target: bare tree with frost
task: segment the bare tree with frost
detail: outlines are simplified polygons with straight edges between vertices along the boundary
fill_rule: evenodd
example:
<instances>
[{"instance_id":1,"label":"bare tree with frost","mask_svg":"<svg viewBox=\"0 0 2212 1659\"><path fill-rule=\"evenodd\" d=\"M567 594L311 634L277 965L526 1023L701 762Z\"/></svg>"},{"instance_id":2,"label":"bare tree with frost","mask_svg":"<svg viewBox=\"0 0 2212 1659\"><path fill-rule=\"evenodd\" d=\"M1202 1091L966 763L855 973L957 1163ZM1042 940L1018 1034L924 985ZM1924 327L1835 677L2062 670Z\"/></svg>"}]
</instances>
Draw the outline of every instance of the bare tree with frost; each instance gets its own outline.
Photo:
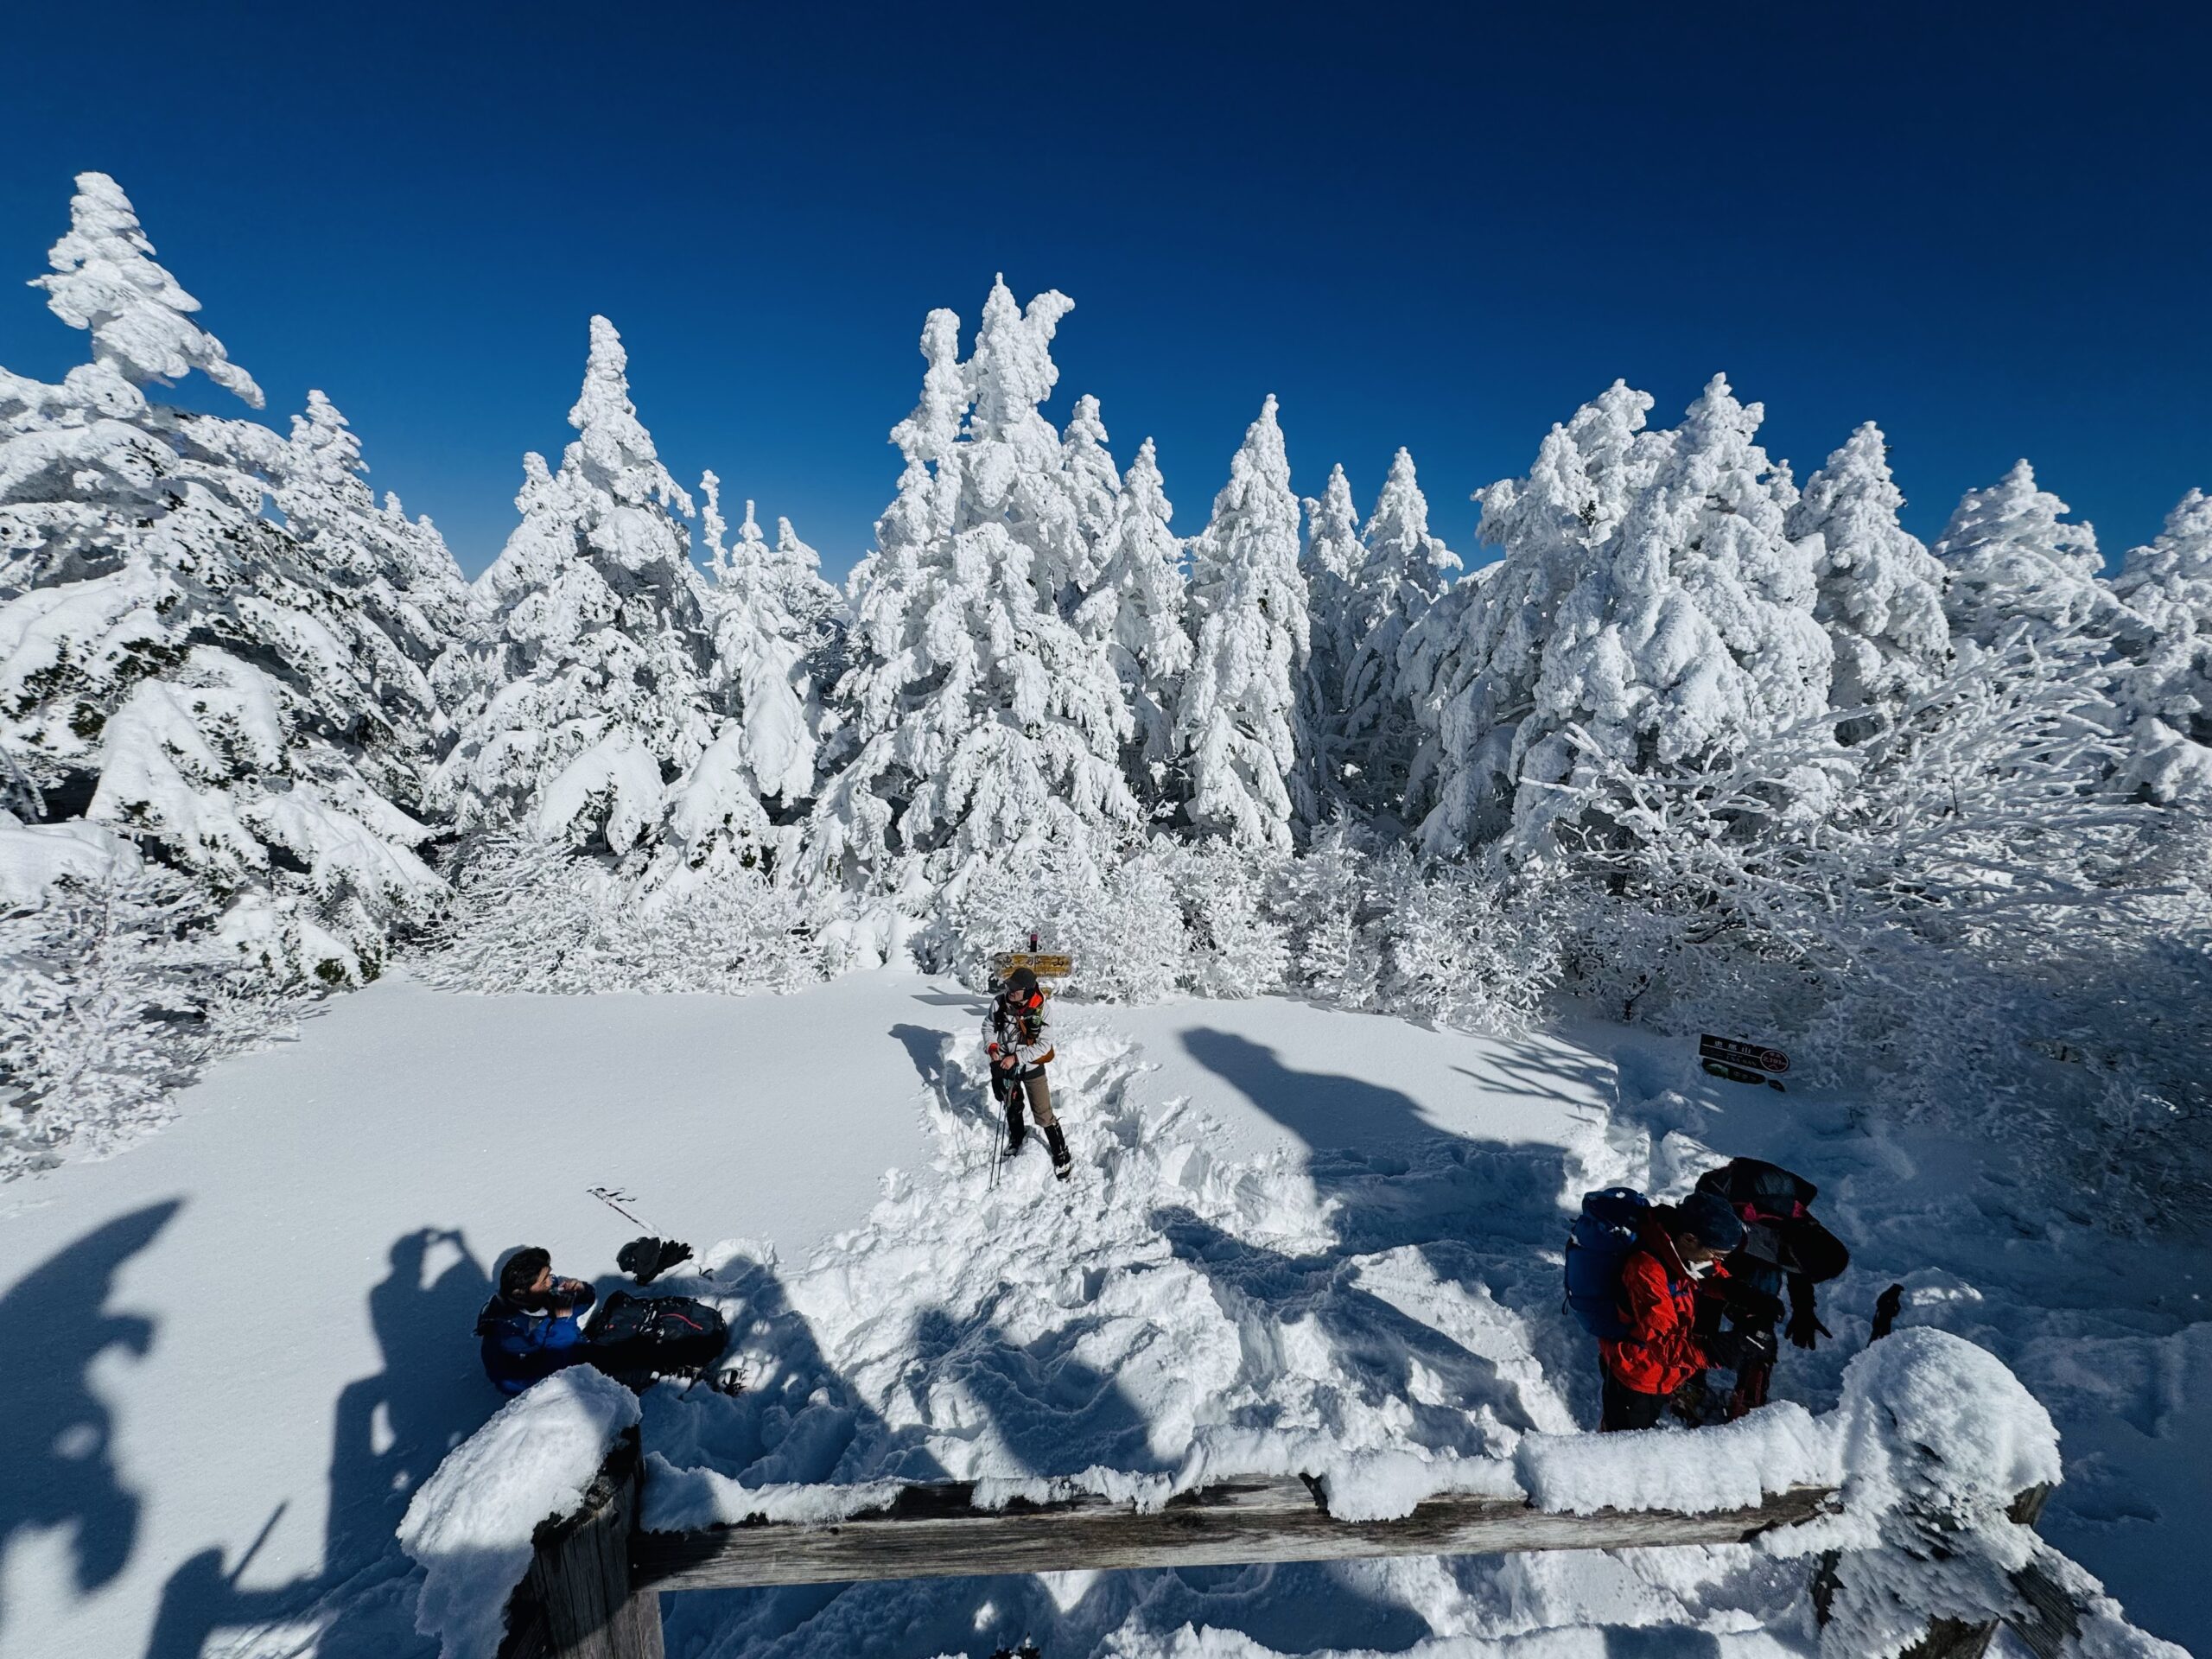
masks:
<instances>
[{"instance_id":1,"label":"bare tree with frost","mask_svg":"<svg viewBox=\"0 0 2212 1659\"><path fill-rule=\"evenodd\" d=\"M969 362L959 360L956 315L932 311L921 338L927 368L920 404L892 434L906 461L897 497L876 524L877 545L853 578L856 609L836 702L847 760L824 786L813 825L823 872L883 889L917 872L952 902L1006 859L1039 849L1075 861L1104 862L1141 818L1119 765L1134 726L1103 640L1088 637L1062 614L1061 601L1079 567L1081 541L1059 439L1038 410L1058 378L1049 345L1071 301L1049 290L1020 308L1001 281L993 287Z\"/></svg>"},{"instance_id":2,"label":"bare tree with frost","mask_svg":"<svg viewBox=\"0 0 2212 1659\"><path fill-rule=\"evenodd\" d=\"M193 318L199 305L159 264L126 199L111 178L90 172L79 177L70 231L52 250L53 274L39 280L56 315L91 333L93 357L55 387L0 373L0 741L35 794L41 817L106 823L182 874L216 906L232 959L340 983L374 976L392 932L426 922L443 904L446 887L414 852L430 832L392 798L411 799L431 718L407 647L342 569L381 556L309 520L298 537L261 515L270 490L287 486L296 455L268 428L152 404L143 388L199 370L258 408L260 391Z\"/></svg>"},{"instance_id":3,"label":"bare tree with frost","mask_svg":"<svg viewBox=\"0 0 2212 1659\"><path fill-rule=\"evenodd\" d=\"M1188 819L1201 831L1244 847L1291 848L1294 823L1311 823L1319 807L1298 772L1305 742L1300 733L1296 683L1310 645L1305 586L1299 569L1300 521L1274 397L1269 396L1232 461L1230 481L1217 496L1208 527L1192 543L1191 610L1196 650L1178 715L1177 740L1188 773Z\"/></svg>"}]
</instances>

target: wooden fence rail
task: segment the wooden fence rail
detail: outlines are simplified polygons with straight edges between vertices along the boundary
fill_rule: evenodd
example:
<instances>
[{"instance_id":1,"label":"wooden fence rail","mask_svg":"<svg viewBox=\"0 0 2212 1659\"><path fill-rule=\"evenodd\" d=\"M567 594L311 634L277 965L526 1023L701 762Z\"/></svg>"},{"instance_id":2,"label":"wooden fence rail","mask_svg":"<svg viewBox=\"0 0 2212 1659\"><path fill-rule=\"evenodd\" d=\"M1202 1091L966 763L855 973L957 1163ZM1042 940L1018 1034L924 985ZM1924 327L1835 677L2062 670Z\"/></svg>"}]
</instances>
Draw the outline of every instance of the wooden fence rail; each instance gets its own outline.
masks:
<instances>
[{"instance_id":1,"label":"wooden fence rail","mask_svg":"<svg viewBox=\"0 0 2212 1659\"><path fill-rule=\"evenodd\" d=\"M1810 1519L1834 1506L1834 1489L1801 1486L1768 1496L1760 1505L1709 1514L1605 1510L1582 1516L1541 1511L1521 1501L1472 1497L1434 1497L1399 1520L1351 1522L1331 1517L1316 1484L1299 1478L1236 1479L1183 1494L1151 1514L1095 1497L976 1510L968 1484L909 1487L892 1508L828 1525L753 1522L671 1534L644 1531L639 1524L641 1465L635 1429L623 1435L575 1515L551 1518L537 1529L534 1562L510 1602L499 1659L663 1659L658 1595L704 1589L1013 1573L1737 1542ZM1938 1624L1918 1652L1925 1659L1982 1653L1994 1629ZM2044 1655L2071 1609L2054 1608L2028 1639Z\"/></svg>"}]
</instances>

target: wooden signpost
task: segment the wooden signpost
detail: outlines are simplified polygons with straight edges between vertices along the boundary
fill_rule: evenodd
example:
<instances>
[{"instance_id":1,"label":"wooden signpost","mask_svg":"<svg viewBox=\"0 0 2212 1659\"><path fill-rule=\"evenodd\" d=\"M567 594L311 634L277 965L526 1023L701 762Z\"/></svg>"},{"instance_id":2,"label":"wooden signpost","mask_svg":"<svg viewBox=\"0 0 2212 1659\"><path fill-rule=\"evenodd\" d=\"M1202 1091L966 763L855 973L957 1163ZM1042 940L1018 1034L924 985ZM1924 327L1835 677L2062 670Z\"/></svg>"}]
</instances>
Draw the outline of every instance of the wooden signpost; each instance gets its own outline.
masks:
<instances>
[{"instance_id":1,"label":"wooden signpost","mask_svg":"<svg viewBox=\"0 0 2212 1659\"><path fill-rule=\"evenodd\" d=\"M997 952L989 961L994 981L1002 982L1017 969L1027 967L1041 979L1066 978L1072 974L1072 956L1064 953L1031 951Z\"/></svg>"},{"instance_id":2,"label":"wooden signpost","mask_svg":"<svg viewBox=\"0 0 2212 1659\"><path fill-rule=\"evenodd\" d=\"M1778 1048L1702 1033L1700 1039L1700 1067L1709 1074L1730 1081L1754 1085L1763 1084L1777 1091L1783 1091L1784 1086L1774 1074L1786 1073L1790 1065L1788 1055Z\"/></svg>"}]
</instances>

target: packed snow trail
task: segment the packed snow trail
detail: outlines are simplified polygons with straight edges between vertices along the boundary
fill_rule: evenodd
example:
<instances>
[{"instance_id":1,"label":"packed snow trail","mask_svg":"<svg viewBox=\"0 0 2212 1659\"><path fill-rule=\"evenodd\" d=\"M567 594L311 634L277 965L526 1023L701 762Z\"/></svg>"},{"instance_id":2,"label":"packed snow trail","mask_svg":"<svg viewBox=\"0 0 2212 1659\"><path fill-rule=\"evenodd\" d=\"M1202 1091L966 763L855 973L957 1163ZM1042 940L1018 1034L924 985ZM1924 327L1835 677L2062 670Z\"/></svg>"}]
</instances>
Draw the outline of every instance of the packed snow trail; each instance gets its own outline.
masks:
<instances>
[{"instance_id":1,"label":"packed snow trail","mask_svg":"<svg viewBox=\"0 0 2212 1659\"><path fill-rule=\"evenodd\" d=\"M17 1425L0 1459L0 1655L410 1655L420 1581L391 1535L414 1488L499 1403L478 1374L469 1325L499 1249L543 1242L569 1273L604 1268L631 1229L583 1189L618 1185L659 1225L689 1235L716 1275L668 1281L723 1306L755 1387L735 1400L661 1389L643 1402L661 1519L823 1503L819 1484L953 1476L1154 1485L1182 1474L1313 1466L1380 1501L1452 1465L1474 1478L1524 1433L1595 1421L1590 1345L1560 1310L1557 1250L1575 1196L1616 1179L1677 1192L1722 1150L1775 1156L1810 1173L1859 1260L1822 1306L1839 1343L1783 1360L1777 1392L1825 1409L1880 1285L1906 1279L1909 1322L1942 1323L1997 1350L2050 1401L2069 1437L2069 1473L2045 1530L2109 1582L2146 1627L2188 1640L2201 1613L2148 1576L2183 1558L2203 1509L2204 1323L2187 1311L2204 1258L2039 1230L1953 1148L1866 1136L1844 1103L1711 1084L1679 1045L1604 1027L1506 1042L1274 1000L1060 1009L1055 1090L1078 1163L1063 1186L1039 1148L1001 1165L976 1033L981 1002L950 983L885 972L785 997L463 998L387 983L335 1005L292 1047L229 1063L185 1098L179 1124L131 1153L1 1189L0 1255ZM1001 1579L682 1596L665 1602L672 1656L988 1653L1031 1635L1053 1659L1372 1650L1442 1654L1804 1653L1810 1640L1803 1567L1733 1548Z\"/></svg>"}]
</instances>

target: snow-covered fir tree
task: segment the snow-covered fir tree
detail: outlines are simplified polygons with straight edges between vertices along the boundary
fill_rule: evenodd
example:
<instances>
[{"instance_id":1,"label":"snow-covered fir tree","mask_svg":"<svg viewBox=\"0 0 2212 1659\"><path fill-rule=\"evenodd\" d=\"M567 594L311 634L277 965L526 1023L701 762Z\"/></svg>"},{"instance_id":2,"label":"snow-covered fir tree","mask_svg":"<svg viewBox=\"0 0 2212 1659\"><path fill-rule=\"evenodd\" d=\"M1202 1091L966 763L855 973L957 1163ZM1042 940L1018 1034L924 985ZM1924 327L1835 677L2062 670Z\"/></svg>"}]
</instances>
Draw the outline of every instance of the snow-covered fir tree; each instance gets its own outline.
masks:
<instances>
[{"instance_id":1,"label":"snow-covered fir tree","mask_svg":"<svg viewBox=\"0 0 2212 1659\"><path fill-rule=\"evenodd\" d=\"M1427 527L1427 505L1408 451L1398 449L1363 536L1363 559L1353 575L1349 600L1351 628L1358 643L1344 671L1338 736L1344 751L1358 766L1351 793L1369 811L1401 810L1418 737L1415 718L1399 668L1399 652L1408 632L1449 588L1461 562Z\"/></svg>"},{"instance_id":2,"label":"snow-covered fir tree","mask_svg":"<svg viewBox=\"0 0 2212 1659\"><path fill-rule=\"evenodd\" d=\"M2030 463L2022 459L1996 485L1965 494L1933 551L1948 569L1945 601L1954 638L1988 650L2017 629L2032 639L2052 637L2085 627L2101 631L2119 621L2111 590L2101 581L2101 562L2091 525L2061 522L2070 510L2056 494L2038 488Z\"/></svg>"},{"instance_id":3,"label":"snow-covered fir tree","mask_svg":"<svg viewBox=\"0 0 2212 1659\"><path fill-rule=\"evenodd\" d=\"M2154 799L2167 803L2190 796L2203 808L2212 806L2212 497L2193 488L2167 517L2161 534L2150 543L2130 550L2114 588L2139 620L2120 681L2120 696L2136 728L2135 781Z\"/></svg>"},{"instance_id":4,"label":"snow-covered fir tree","mask_svg":"<svg viewBox=\"0 0 2212 1659\"><path fill-rule=\"evenodd\" d=\"M1949 652L1949 629L1943 606L1944 568L1897 520L1905 499L1891 475L1884 435L1871 421L1859 428L1811 478L1788 517L1787 531L1793 538L1821 537L1815 568L1815 616L1827 633L1835 658L1830 698L1838 710L1871 709L1869 715L1845 722L1847 738L1859 736L1925 690L1944 672Z\"/></svg>"},{"instance_id":5,"label":"snow-covered fir tree","mask_svg":"<svg viewBox=\"0 0 2212 1659\"><path fill-rule=\"evenodd\" d=\"M143 388L199 370L258 408L259 389L193 317L199 305L158 263L127 199L104 174L79 177L70 232L54 246L43 286L54 313L92 334L92 359L54 387L0 373L0 740L44 817L105 823L184 876L221 912L220 931L239 960L342 982L373 975L392 931L425 921L443 904L445 887L413 851L430 832L390 797L410 798L430 718L410 650L346 569L381 557L308 508L297 537L262 514L271 488L289 486L298 455L268 428L152 404Z\"/></svg>"},{"instance_id":6,"label":"snow-covered fir tree","mask_svg":"<svg viewBox=\"0 0 2212 1659\"><path fill-rule=\"evenodd\" d=\"M1103 639L1088 637L1063 615L1060 602L1078 567L1080 542L1059 440L1038 410L1058 378L1049 345L1071 302L1049 290L1020 308L1001 280L993 287L969 362L958 360L958 319L948 310L931 312L921 339L927 367L920 404L892 433L905 461L898 496L876 524L877 544L853 578L856 609L847 645L850 664L836 693L845 762L823 790L814 827L823 871L880 889L917 872L956 904L991 863L1039 849L1074 861L1103 862L1141 817L1119 764L1134 725Z\"/></svg>"},{"instance_id":7,"label":"snow-covered fir tree","mask_svg":"<svg viewBox=\"0 0 2212 1659\"><path fill-rule=\"evenodd\" d=\"M793 613L788 558L767 543L748 499L734 546L721 547L718 479L711 471L702 477L703 520L716 580L711 590L709 617L715 640L714 677L732 715L687 781L675 807L674 826L688 844L696 840L694 809L705 807L709 823L732 787L787 818L812 796L822 714L814 632L808 620Z\"/></svg>"},{"instance_id":8,"label":"snow-covered fir tree","mask_svg":"<svg viewBox=\"0 0 2212 1659\"><path fill-rule=\"evenodd\" d=\"M1099 586L1118 520L1122 482L1113 459L1099 402L1087 393L1077 399L1065 431L1062 447L1062 474L1071 505L1077 550L1070 575L1071 593L1062 596L1063 607L1072 614L1081 607L1082 600Z\"/></svg>"},{"instance_id":9,"label":"snow-covered fir tree","mask_svg":"<svg viewBox=\"0 0 2212 1659\"><path fill-rule=\"evenodd\" d=\"M1274 396L1269 396L1232 461L1230 480L1217 496L1210 524L1191 544L1190 613L1195 630L1195 652L1178 715L1176 735L1187 774L1189 820L1198 830L1241 846L1290 849L1295 823L1311 824L1319 807L1299 770L1304 748L1296 687L1310 645L1305 585L1299 569L1300 520Z\"/></svg>"},{"instance_id":10,"label":"snow-covered fir tree","mask_svg":"<svg viewBox=\"0 0 2212 1659\"><path fill-rule=\"evenodd\" d=\"M746 781L719 759L710 776L690 775L721 733L721 703L712 685L715 661L703 584L689 558L690 498L664 468L628 394L626 353L611 322L594 316L583 388L568 418L577 432L556 474L535 454L525 455L519 524L479 583L486 617L470 654L476 683L440 779L461 830L524 827L540 837L622 855L660 832L673 783L688 804L678 834L686 861L696 865L720 850L757 860L766 817Z\"/></svg>"},{"instance_id":11,"label":"snow-covered fir tree","mask_svg":"<svg viewBox=\"0 0 2212 1659\"><path fill-rule=\"evenodd\" d=\"M1077 612L1076 623L1086 638L1103 639L1134 724L1124 762L1132 789L1147 811L1158 811L1179 797L1169 771L1174 761L1174 715L1193 650L1184 624L1185 590L1182 544L1170 528L1173 513L1151 438L1145 439L1124 478L1109 532L1098 550L1097 569Z\"/></svg>"},{"instance_id":12,"label":"snow-covered fir tree","mask_svg":"<svg viewBox=\"0 0 2212 1659\"><path fill-rule=\"evenodd\" d=\"M1321 498L1304 500L1307 531L1300 563L1308 600L1309 652L1298 683L1300 717L1308 743L1300 761L1319 813L1344 798L1345 767L1360 764L1344 744L1344 689L1361 644L1359 621L1352 595L1353 579L1365 563L1356 506L1342 465L1333 466Z\"/></svg>"},{"instance_id":13,"label":"snow-covered fir tree","mask_svg":"<svg viewBox=\"0 0 2212 1659\"><path fill-rule=\"evenodd\" d=\"M1831 648L1814 614L1814 543L1793 540L1785 525L1790 493L1754 438L1762 415L1716 376L1673 432L1644 432L1649 398L1618 385L1548 438L1530 476L1484 491L1484 534L1505 548L1502 563L1463 618L1465 639L1440 641L1416 628L1404 652L1435 728L1421 776L1432 803L1421 831L1429 851L1445 854L1511 832L1523 847L1536 843L1580 798L1570 785L1588 752L1643 770L1723 751L1821 712L1828 694Z\"/></svg>"},{"instance_id":14,"label":"snow-covered fir tree","mask_svg":"<svg viewBox=\"0 0 2212 1659\"><path fill-rule=\"evenodd\" d=\"M304 548L321 575L374 625L363 638L372 653L379 712L421 769L427 769L444 747L448 724L429 672L472 620L469 588L449 550L429 518L408 519L396 493L378 506L365 482L360 442L334 404L320 391L310 391L307 411L293 417L291 439L283 453L275 499L288 528ZM386 792L412 809L420 804L423 779L411 772L378 779Z\"/></svg>"}]
</instances>

